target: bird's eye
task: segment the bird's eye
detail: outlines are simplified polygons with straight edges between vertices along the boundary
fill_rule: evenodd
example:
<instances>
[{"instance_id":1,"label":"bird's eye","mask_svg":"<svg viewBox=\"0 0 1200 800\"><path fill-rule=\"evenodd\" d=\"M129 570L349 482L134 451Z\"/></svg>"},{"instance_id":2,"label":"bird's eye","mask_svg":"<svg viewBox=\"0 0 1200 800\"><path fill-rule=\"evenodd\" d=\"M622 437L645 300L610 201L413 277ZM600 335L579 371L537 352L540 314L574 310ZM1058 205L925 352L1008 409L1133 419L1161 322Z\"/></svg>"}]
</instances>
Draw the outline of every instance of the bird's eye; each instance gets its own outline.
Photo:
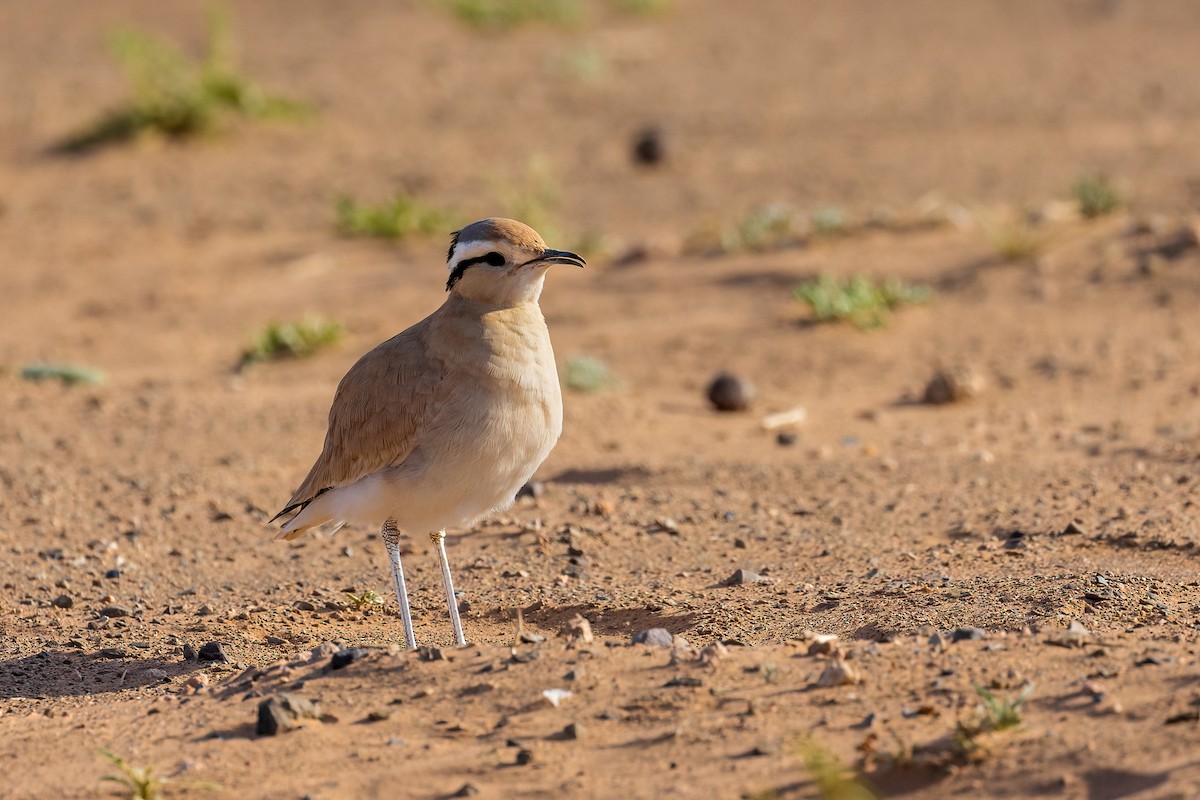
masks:
<instances>
[{"instance_id":1,"label":"bird's eye","mask_svg":"<svg viewBox=\"0 0 1200 800\"><path fill-rule=\"evenodd\" d=\"M506 262L505 257L501 254L497 252L489 252L484 258L485 262L489 265L496 267L503 266Z\"/></svg>"}]
</instances>

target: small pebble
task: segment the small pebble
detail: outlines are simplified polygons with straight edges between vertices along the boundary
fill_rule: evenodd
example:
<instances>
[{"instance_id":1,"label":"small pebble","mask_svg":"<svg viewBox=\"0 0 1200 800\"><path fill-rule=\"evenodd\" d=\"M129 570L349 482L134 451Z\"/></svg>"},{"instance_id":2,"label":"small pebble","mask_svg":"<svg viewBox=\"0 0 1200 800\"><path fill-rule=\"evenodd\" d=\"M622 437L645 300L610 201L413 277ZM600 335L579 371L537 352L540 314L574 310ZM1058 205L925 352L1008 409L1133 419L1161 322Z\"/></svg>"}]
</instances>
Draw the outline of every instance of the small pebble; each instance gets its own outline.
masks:
<instances>
[{"instance_id":1,"label":"small pebble","mask_svg":"<svg viewBox=\"0 0 1200 800\"><path fill-rule=\"evenodd\" d=\"M104 577L107 579L118 579L121 577L121 573L119 569L115 569L106 570Z\"/></svg>"},{"instance_id":2,"label":"small pebble","mask_svg":"<svg viewBox=\"0 0 1200 800\"><path fill-rule=\"evenodd\" d=\"M707 389L707 396L711 404L719 411L743 411L749 408L757 394L757 390L750 381L728 373L722 373L714 377Z\"/></svg>"},{"instance_id":3,"label":"small pebble","mask_svg":"<svg viewBox=\"0 0 1200 800\"><path fill-rule=\"evenodd\" d=\"M121 606L112 605L104 607L100 612L100 615L105 617L112 618L126 617L131 615L132 612L127 608Z\"/></svg>"},{"instance_id":4,"label":"small pebble","mask_svg":"<svg viewBox=\"0 0 1200 800\"><path fill-rule=\"evenodd\" d=\"M229 663L231 660L226 653L221 642L213 641L203 644L197 654L199 660L212 662Z\"/></svg>"},{"instance_id":5,"label":"small pebble","mask_svg":"<svg viewBox=\"0 0 1200 800\"><path fill-rule=\"evenodd\" d=\"M534 756L532 750L525 748L521 748L516 755L515 763L518 765L527 765L533 762Z\"/></svg>"},{"instance_id":6,"label":"small pebble","mask_svg":"<svg viewBox=\"0 0 1200 800\"><path fill-rule=\"evenodd\" d=\"M577 740L583 738L586 733L586 728L581 723L573 722L564 727L562 734L563 738L570 740Z\"/></svg>"},{"instance_id":7,"label":"small pebble","mask_svg":"<svg viewBox=\"0 0 1200 800\"><path fill-rule=\"evenodd\" d=\"M781 431L776 436L776 441L778 445L787 447L794 446L798 441L798 436L794 432L786 431Z\"/></svg>"},{"instance_id":8,"label":"small pebble","mask_svg":"<svg viewBox=\"0 0 1200 800\"><path fill-rule=\"evenodd\" d=\"M634 633L631 638L632 644L645 644L650 646L663 647L671 647L673 642L673 637L671 633L663 628L652 628L639 631Z\"/></svg>"},{"instance_id":9,"label":"small pebble","mask_svg":"<svg viewBox=\"0 0 1200 800\"><path fill-rule=\"evenodd\" d=\"M71 608L74 604L73 598L69 595L64 594L56 598L52 601L53 605L58 608L67 609Z\"/></svg>"},{"instance_id":10,"label":"small pebble","mask_svg":"<svg viewBox=\"0 0 1200 800\"><path fill-rule=\"evenodd\" d=\"M390 718L392 715L390 711L382 710L372 710L367 717L367 721L374 722L384 721Z\"/></svg>"},{"instance_id":11,"label":"small pebble","mask_svg":"<svg viewBox=\"0 0 1200 800\"><path fill-rule=\"evenodd\" d=\"M342 649L333 654L330 664L330 669L337 670L347 667L352 663L363 658L368 655L370 651L368 649L359 647L353 647Z\"/></svg>"},{"instance_id":12,"label":"small pebble","mask_svg":"<svg viewBox=\"0 0 1200 800\"><path fill-rule=\"evenodd\" d=\"M634 161L639 164L650 166L659 164L664 158L665 152L662 133L657 127L648 127L639 132L635 138L633 144L632 153Z\"/></svg>"},{"instance_id":13,"label":"small pebble","mask_svg":"<svg viewBox=\"0 0 1200 800\"><path fill-rule=\"evenodd\" d=\"M468 782L463 784L459 789L450 796L454 798L461 798L478 796L480 793L480 789L473 784Z\"/></svg>"},{"instance_id":14,"label":"small pebble","mask_svg":"<svg viewBox=\"0 0 1200 800\"><path fill-rule=\"evenodd\" d=\"M195 648L189 644L185 644L182 650L184 659L186 660L193 661L198 659L198 654Z\"/></svg>"},{"instance_id":15,"label":"small pebble","mask_svg":"<svg viewBox=\"0 0 1200 800\"><path fill-rule=\"evenodd\" d=\"M761 583L768 582L768 579L757 573L744 569L740 568L736 570L726 579L725 584L730 586L737 585Z\"/></svg>"},{"instance_id":16,"label":"small pebble","mask_svg":"<svg viewBox=\"0 0 1200 800\"><path fill-rule=\"evenodd\" d=\"M305 611L316 611L316 606L312 602L305 600L299 600L294 603L293 607L298 610Z\"/></svg>"},{"instance_id":17,"label":"small pebble","mask_svg":"<svg viewBox=\"0 0 1200 800\"><path fill-rule=\"evenodd\" d=\"M984 630L979 628L965 627L961 627L954 630L951 634L951 641L956 642L970 640L978 640L985 639L988 633Z\"/></svg>"}]
</instances>

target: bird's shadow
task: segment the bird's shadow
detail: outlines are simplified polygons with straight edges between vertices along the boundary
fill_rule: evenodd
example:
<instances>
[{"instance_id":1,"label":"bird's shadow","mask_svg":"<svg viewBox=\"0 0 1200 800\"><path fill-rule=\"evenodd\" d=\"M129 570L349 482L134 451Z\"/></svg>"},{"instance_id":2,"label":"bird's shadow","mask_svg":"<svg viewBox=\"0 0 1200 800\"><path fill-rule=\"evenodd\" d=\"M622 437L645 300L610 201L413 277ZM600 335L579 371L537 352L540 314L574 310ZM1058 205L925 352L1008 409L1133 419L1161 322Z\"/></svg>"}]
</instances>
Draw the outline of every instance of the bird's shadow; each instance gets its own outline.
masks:
<instances>
[{"instance_id":1,"label":"bird's shadow","mask_svg":"<svg viewBox=\"0 0 1200 800\"><path fill-rule=\"evenodd\" d=\"M580 604L559 607L536 604L521 610L524 623L537 628L556 633L569 627L568 622L577 615L587 618L594 634L602 636L627 636L634 632L651 628L663 628L673 634L679 634L692 628L698 620L699 614L692 612L673 614L641 608L615 609L602 609L590 604ZM516 617L515 609L497 609L491 616L498 621L514 621Z\"/></svg>"},{"instance_id":2,"label":"bird's shadow","mask_svg":"<svg viewBox=\"0 0 1200 800\"><path fill-rule=\"evenodd\" d=\"M101 654L62 649L47 649L35 654L0 661L0 699L43 699L117 692L164 682L200 668L199 662L167 661L162 659L110 658Z\"/></svg>"}]
</instances>

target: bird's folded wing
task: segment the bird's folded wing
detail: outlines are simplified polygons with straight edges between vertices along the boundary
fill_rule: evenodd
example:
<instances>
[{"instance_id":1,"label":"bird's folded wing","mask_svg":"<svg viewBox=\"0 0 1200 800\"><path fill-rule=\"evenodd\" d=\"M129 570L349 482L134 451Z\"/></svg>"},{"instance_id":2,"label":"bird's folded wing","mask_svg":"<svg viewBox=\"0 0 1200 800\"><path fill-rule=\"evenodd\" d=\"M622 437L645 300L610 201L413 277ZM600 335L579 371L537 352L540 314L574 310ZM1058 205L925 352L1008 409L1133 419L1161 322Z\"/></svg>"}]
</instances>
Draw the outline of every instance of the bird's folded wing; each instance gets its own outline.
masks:
<instances>
[{"instance_id":1,"label":"bird's folded wing","mask_svg":"<svg viewBox=\"0 0 1200 800\"><path fill-rule=\"evenodd\" d=\"M442 379L441 365L430 359L419 324L381 344L362 357L340 382L330 411L328 430L323 451L281 515L311 502L321 491L350 484L384 468L402 462L417 444L433 409L437 389Z\"/></svg>"}]
</instances>

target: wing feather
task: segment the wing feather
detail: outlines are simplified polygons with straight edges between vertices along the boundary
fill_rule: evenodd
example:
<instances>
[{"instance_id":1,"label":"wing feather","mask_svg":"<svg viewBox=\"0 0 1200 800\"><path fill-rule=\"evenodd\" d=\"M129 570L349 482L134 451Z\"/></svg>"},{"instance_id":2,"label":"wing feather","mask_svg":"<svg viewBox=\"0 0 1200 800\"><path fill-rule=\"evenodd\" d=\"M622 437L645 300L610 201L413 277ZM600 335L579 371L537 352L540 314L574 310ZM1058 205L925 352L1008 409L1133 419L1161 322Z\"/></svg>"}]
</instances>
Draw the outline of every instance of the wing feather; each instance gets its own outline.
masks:
<instances>
[{"instance_id":1,"label":"wing feather","mask_svg":"<svg viewBox=\"0 0 1200 800\"><path fill-rule=\"evenodd\" d=\"M332 403L323 451L302 483L278 517L306 506L324 491L353 483L384 468L403 462L418 443L435 404L437 388L443 377L441 366L430 357L424 339L428 319L377 346L362 357L340 381Z\"/></svg>"}]
</instances>

